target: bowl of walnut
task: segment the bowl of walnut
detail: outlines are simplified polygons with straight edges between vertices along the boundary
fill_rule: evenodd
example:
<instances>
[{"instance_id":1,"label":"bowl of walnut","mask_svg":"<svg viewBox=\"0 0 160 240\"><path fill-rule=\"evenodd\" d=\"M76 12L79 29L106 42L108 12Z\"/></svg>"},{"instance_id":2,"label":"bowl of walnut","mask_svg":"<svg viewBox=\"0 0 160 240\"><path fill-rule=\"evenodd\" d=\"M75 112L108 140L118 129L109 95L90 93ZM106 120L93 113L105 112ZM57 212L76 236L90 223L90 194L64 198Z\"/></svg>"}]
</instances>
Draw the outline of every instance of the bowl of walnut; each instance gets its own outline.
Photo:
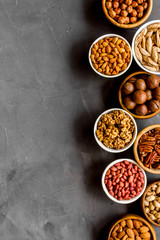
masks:
<instances>
[{"instance_id":1,"label":"bowl of walnut","mask_svg":"<svg viewBox=\"0 0 160 240\"><path fill-rule=\"evenodd\" d=\"M160 50L160 20L155 20L148 22L143 25L138 29L133 38L132 43L132 50L134 58L136 62L143 70L148 72L152 74L155 74L160 75L160 54L159 56Z\"/></svg>"},{"instance_id":2,"label":"bowl of walnut","mask_svg":"<svg viewBox=\"0 0 160 240\"><path fill-rule=\"evenodd\" d=\"M153 0L102 0L102 7L105 14L108 20L115 25L122 28L134 28L142 24L147 20L151 13L153 6Z\"/></svg>"},{"instance_id":3,"label":"bowl of walnut","mask_svg":"<svg viewBox=\"0 0 160 240\"><path fill-rule=\"evenodd\" d=\"M135 159L140 166L146 171L155 174L160 174L160 124L154 124L156 125L151 125L142 130L138 135L135 141L133 149L134 151L134 155Z\"/></svg>"},{"instance_id":4,"label":"bowl of walnut","mask_svg":"<svg viewBox=\"0 0 160 240\"><path fill-rule=\"evenodd\" d=\"M124 151L131 147L135 140L137 135L137 125L133 117L128 113L124 110L119 108L113 108L103 112L97 119L94 125L94 136L96 141L100 147L106 151L114 153L119 153Z\"/></svg>"}]
</instances>

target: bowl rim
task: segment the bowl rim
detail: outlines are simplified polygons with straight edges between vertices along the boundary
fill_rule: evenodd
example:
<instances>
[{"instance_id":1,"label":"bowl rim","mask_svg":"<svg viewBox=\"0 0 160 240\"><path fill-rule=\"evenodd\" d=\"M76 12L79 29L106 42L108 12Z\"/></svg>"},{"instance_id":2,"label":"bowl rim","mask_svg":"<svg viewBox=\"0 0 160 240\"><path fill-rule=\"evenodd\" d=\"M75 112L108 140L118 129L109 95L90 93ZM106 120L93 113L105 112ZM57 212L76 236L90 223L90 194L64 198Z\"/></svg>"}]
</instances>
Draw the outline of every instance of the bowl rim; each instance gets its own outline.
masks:
<instances>
[{"instance_id":1,"label":"bowl rim","mask_svg":"<svg viewBox=\"0 0 160 240\"><path fill-rule=\"evenodd\" d=\"M106 195L113 201L120 204L128 204L134 202L140 198L144 192L146 188L147 184L147 177L145 171L139 166L137 162L131 159L126 158L123 158L115 160L112 162L104 169L101 180L102 186L103 189ZM132 163L138 166L141 170L144 175L144 184L143 188L141 192L138 196L135 197L130 199L131 200L118 200L109 194L109 193L104 182L106 173L111 167L117 163L122 162L124 161L127 161Z\"/></svg>"},{"instance_id":2,"label":"bowl rim","mask_svg":"<svg viewBox=\"0 0 160 240\"><path fill-rule=\"evenodd\" d=\"M137 149L139 140L143 134L144 134L150 130L151 130L158 127L159 129L160 125L160 124L153 124L155 125L150 125L139 132L134 143L133 147L134 157L136 161L139 165L142 168L146 171L153 174L160 174L160 169L150 169L143 165L144 164L140 161L138 151Z\"/></svg>"},{"instance_id":3,"label":"bowl rim","mask_svg":"<svg viewBox=\"0 0 160 240\"><path fill-rule=\"evenodd\" d=\"M147 220L154 225L158 227L160 227L160 224L159 224L155 222L151 219L149 217L146 212L144 208L144 200L147 193L150 188L151 187L157 183L160 183L160 179L158 180L157 178L157 180L149 184L145 190L142 196L141 201L141 207L144 214Z\"/></svg>"},{"instance_id":4,"label":"bowl rim","mask_svg":"<svg viewBox=\"0 0 160 240\"><path fill-rule=\"evenodd\" d=\"M112 232L115 226L116 225L120 222L124 220L130 219L142 221L146 226L148 226L152 235L153 240L156 240L156 235L155 231L153 227L147 220L140 216L136 214L125 214L124 216L120 218L116 221L112 225L109 232L108 236L108 240L110 239L111 235Z\"/></svg>"},{"instance_id":5,"label":"bowl rim","mask_svg":"<svg viewBox=\"0 0 160 240\"><path fill-rule=\"evenodd\" d=\"M105 15L110 22L115 25L121 28L123 28L128 29L137 27L145 22L149 17L152 11L153 5L153 0L149 0L149 5L144 16L139 20L135 23L131 24L121 24L116 21L112 18L110 16L108 13L108 11L106 7L105 6L106 0L102 0L102 8Z\"/></svg>"},{"instance_id":6,"label":"bowl rim","mask_svg":"<svg viewBox=\"0 0 160 240\"><path fill-rule=\"evenodd\" d=\"M153 74L160 75L160 71L151 71L145 68L139 61L136 56L135 51L135 47L134 49L135 43L135 41L138 34L145 28L152 24L156 23L160 23L160 20L153 20L151 21L150 21L144 24L138 29L134 35L132 41L132 45L131 43L132 47L132 51L134 59L140 68L144 70L142 71L146 71L150 73L151 74Z\"/></svg>"},{"instance_id":7,"label":"bowl rim","mask_svg":"<svg viewBox=\"0 0 160 240\"><path fill-rule=\"evenodd\" d=\"M96 73L102 77L109 78L113 78L118 77L122 75L130 68L133 58L132 48L130 44L125 38L120 35L112 33L107 33L109 34L105 34L97 38L91 45L89 49L88 56L89 62L91 67ZM91 50L94 44L96 43L100 40L106 37L118 37L125 41L128 45L130 49L130 55L131 53L130 60L130 61L126 69L118 74L116 75L106 75L99 72L94 68L90 57L91 54Z\"/></svg>"},{"instance_id":8,"label":"bowl rim","mask_svg":"<svg viewBox=\"0 0 160 240\"><path fill-rule=\"evenodd\" d=\"M145 71L139 71L132 73L125 78L121 84L119 90L118 94L119 102L122 108L129 113L135 118L140 119L146 119L151 118L155 116L160 112L160 108L155 112L154 113L143 116L139 116L133 113L126 108L123 103L122 98L122 88L125 83L132 77L137 75L142 74L150 75L150 73Z\"/></svg>"},{"instance_id":9,"label":"bowl rim","mask_svg":"<svg viewBox=\"0 0 160 240\"><path fill-rule=\"evenodd\" d=\"M97 118L94 124L93 133L94 131L94 137L99 146L104 150L112 153L119 153L125 151L130 148L133 144L137 136L138 129L137 124L135 120L132 115L123 109L119 108L113 108L109 109L101 113ZM114 111L118 111L116 110L121 111L122 111L128 115L132 120L134 124L135 128L132 140L123 148L119 149L118 150L106 147L102 142L100 142L96 134L97 126L99 119L100 121L101 116L107 113L113 112Z\"/></svg>"}]
</instances>

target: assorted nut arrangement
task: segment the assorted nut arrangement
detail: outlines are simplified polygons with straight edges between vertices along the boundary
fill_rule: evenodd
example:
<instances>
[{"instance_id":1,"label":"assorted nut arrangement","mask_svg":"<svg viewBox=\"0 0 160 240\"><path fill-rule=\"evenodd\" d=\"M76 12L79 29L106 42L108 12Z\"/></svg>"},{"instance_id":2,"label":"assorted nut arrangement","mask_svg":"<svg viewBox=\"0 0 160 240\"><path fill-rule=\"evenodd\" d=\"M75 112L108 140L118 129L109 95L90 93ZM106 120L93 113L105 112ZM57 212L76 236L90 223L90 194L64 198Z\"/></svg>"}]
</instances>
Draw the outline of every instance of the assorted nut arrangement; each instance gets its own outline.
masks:
<instances>
[{"instance_id":1,"label":"assorted nut arrangement","mask_svg":"<svg viewBox=\"0 0 160 240\"><path fill-rule=\"evenodd\" d=\"M147 167L147 168L160 169L160 128L156 128L154 129L149 131L141 136L141 137L138 144L138 149L139 157L143 164L143 165Z\"/></svg>"},{"instance_id":2,"label":"assorted nut arrangement","mask_svg":"<svg viewBox=\"0 0 160 240\"><path fill-rule=\"evenodd\" d=\"M106 38L100 40L92 46L90 58L91 58L92 64L95 69L102 74L107 75L116 75L123 71L127 68L129 63L131 60L131 50L128 44L122 39L118 37L104 37Z\"/></svg>"},{"instance_id":3,"label":"assorted nut arrangement","mask_svg":"<svg viewBox=\"0 0 160 240\"><path fill-rule=\"evenodd\" d=\"M141 192L143 188L144 182L144 176L140 168L136 165L126 160L121 162L117 163L110 168L106 173L104 182L109 193L109 194L115 198L120 201L123 200L129 200L139 195Z\"/></svg>"},{"instance_id":4,"label":"assorted nut arrangement","mask_svg":"<svg viewBox=\"0 0 160 240\"><path fill-rule=\"evenodd\" d=\"M111 233L111 237L107 239L110 240L121 240L119 239L126 240L152 240L152 235L148 226L145 225L141 220L137 219L125 219L123 220L117 224L115 226L112 232Z\"/></svg>"},{"instance_id":5,"label":"assorted nut arrangement","mask_svg":"<svg viewBox=\"0 0 160 240\"><path fill-rule=\"evenodd\" d=\"M144 67L149 70L155 72L160 71L160 23L154 23L145 28L140 32L135 41L135 54L137 58L143 66Z\"/></svg>"},{"instance_id":6,"label":"assorted nut arrangement","mask_svg":"<svg viewBox=\"0 0 160 240\"><path fill-rule=\"evenodd\" d=\"M150 114L159 110L160 106L160 79L158 76L154 75L144 74L140 74L142 75L136 75L132 77L126 81L122 88L123 97L122 95L123 100L122 100L125 107L129 110L130 110L137 115L142 116L144 116Z\"/></svg>"},{"instance_id":7,"label":"assorted nut arrangement","mask_svg":"<svg viewBox=\"0 0 160 240\"><path fill-rule=\"evenodd\" d=\"M150 219L156 223L160 224L160 182L158 183L156 183L152 186L150 188L147 192L144 198L143 205L144 203L144 208L145 212Z\"/></svg>"},{"instance_id":8,"label":"assorted nut arrangement","mask_svg":"<svg viewBox=\"0 0 160 240\"><path fill-rule=\"evenodd\" d=\"M105 114L102 115L97 125L97 127L96 134L98 138L106 147L111 148L119 149L123 148L132 140L135 127L133 122L129 115L122 111L116 110L109 113Z\"/></svg>"},{"instance_id":9,"label":"assorted nut arrangement","mask_svg":"<svg viewBox=\"0 0 160 240\"><path fill-rule=\"evenodd\" d=\"M145 13L148 7L148 1L146 0L106 0L106 8L108 12L109 16L117 22L121 24L131 24L135 23L144 16Z\"/></svg>"}]
</instances>

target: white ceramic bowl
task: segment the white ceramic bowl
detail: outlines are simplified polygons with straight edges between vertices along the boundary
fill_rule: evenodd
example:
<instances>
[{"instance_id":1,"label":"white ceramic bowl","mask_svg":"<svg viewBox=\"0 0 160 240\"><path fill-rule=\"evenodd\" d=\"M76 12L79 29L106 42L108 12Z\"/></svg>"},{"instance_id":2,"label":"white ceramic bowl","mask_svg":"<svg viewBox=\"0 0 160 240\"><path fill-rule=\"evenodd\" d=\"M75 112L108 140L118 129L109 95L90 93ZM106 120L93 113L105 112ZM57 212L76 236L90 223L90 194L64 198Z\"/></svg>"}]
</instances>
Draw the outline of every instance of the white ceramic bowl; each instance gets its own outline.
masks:
<instances>
[{"instance_id":1,"label":"white ceramic bowl","mask_svg":"<svg viewBox=\"0 0 160 240\"><path fill-rule=\"evenodd\" d=\"M89 62L93 70L99 75L106 78L113 78L118 77L125 73L129 68L131 65L133 57L132 50L130 45L126 39L119 35L115 34L107 34L103 35L95 40L92 44L89 50L88 59L89 57ZM130 47L131 57L130 61L126 69L118 74L116 75L106 75L99 72L94 68L90 57L91 53L91 50L94 44L98 42L100 40L105 38L106 37L118 37L125 41L128 45Z\"/></svg>"},{"instance_id":2,"label":"white ceramic bowl","mask_svg":"<svg viewBox=\"0 0 160 240\"><path fill-rule=\"evenodd\" d=\"M141 31L145 28L152 24L156 23L160 23L160 20L152 20L154 21L150 21L144 24L138 29L133 38L132 43L132 50L133 56L136 62L139 66L141 68L145 71L146 71L152 74L160 75L160 71L151 71L144 67L137 58L136 56L134 47L136 38Z\"/></svg>"},{"instance_id":3,"label":"white ceramic bowl","mask_svg":"<svg viewBox=\"0 0 160 240\"><path fill-rule=\"evenodd\" d=\"M126 111L122 109L118 108L114 108L110 109L107 109L109 110L105 111L100 115L99 116L96 121L94 125L94 136L96 141L100 147L106 151L113 153L118 153L122 152L126 150L132 146L136 138L137 134L137 125L135 119ZM124 148L118 149L109 148L107 147L100 141L99 140L96 134L97 126L98 122L103 114L105 114L109 113L113 111L116 111L114 110L122 111L126 113L132 120L134 124L135 128L133 135L133 138L132 139Z\"/></svg>"},{"instance_id":4,"label":"white ceramic bowl","mask_svg":"<svg viewBox=\"0 0 160 240\"><path fill-rule=\"evenodd\" d=\"M145 171L133 160L129 159L119 159L117 160L116 160L109 164L105 169L102 175L102 186L105 193L110 199L117 203L124 204L128 204L134 202L141 197L145 190L147 185L147 179ZM138 196L135 197L130 199L131 200L118 200L112 196L110 195L104 182L106 173L111 167L117 163L125 161L125 160L134 164L138 166L141 170L144 175L144 183L143 188L141 192Z\"/></svg>"}]
</instances>

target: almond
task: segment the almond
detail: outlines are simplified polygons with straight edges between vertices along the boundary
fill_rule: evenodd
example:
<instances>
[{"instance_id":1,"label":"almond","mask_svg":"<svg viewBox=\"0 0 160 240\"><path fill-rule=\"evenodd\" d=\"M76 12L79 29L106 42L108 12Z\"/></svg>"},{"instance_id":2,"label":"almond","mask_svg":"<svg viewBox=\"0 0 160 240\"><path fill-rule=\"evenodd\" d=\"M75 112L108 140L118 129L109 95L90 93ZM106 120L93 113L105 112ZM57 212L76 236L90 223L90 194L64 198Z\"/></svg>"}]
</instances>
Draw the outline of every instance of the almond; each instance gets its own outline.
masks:
<instances>
[{"instance_id":1,"label":"almond","mask_svg":"<svg viewBox=\"0 0 160 240\"><path fill-rule=\"evenodd\" d=\"M128 228L133 229L133 221L131 219L127 219L127 224Z\"/></svg>"},{"instance_id":2,"label":"almond","mask_svg":"<svg viewBox=\"0 0 160 240\"><path fill-rule=\"evenodd\" d=\"M126 221L124 220L119 224L124 228L126 225Z\"/></svg>"},{"instance_id":3,"label":"almond","mask_svg":"<svg viewBox=\"0 0 160 240\"><path fill-rule=\"evenodd\" d=\"M128 228L126 231L129 237L133 238L134 240L134 236L135 236L133 231L131 230L133 229Z\"/></svg>"},{"instance_id":4,"label":"almond","mask_svg":"<svg viewBox=\"0 0 160 240\"><path fill-rule=\"evenodd\" d=\"M120 239L125 235L125 231L120 232L118 235L119 240Z\"/></svg>"},{"instance_id":5,"label":"almond","mask_svg":"<svg viewBox=\"0 0 160 240\"><path fill-rule=\"evenodd\" d=\"M150 238L151 236L150 232L144 232L146 233L141 233L140 236L142 238Z\"/></svg>"},{"instance_id":6,"label":"almond","mask_svg":"<svg viewBox=\"0 0 160 240\"><path fill-rule=\"evenodd\" d=\"M143 233L150 231L149 230L149 228L145 226L144 226L140 228L140 232Z\"/></svg>"},{"instance_id":7,"label":"almond","mask_svg":"<svg viewBox=\"0 0 160 240\"><path fill-rule=\"evenodd\" d=\"M140 222L137 220L133 220L134 227L137 229L141 228L140 227Z\"/></svg>"}]
</instances>

